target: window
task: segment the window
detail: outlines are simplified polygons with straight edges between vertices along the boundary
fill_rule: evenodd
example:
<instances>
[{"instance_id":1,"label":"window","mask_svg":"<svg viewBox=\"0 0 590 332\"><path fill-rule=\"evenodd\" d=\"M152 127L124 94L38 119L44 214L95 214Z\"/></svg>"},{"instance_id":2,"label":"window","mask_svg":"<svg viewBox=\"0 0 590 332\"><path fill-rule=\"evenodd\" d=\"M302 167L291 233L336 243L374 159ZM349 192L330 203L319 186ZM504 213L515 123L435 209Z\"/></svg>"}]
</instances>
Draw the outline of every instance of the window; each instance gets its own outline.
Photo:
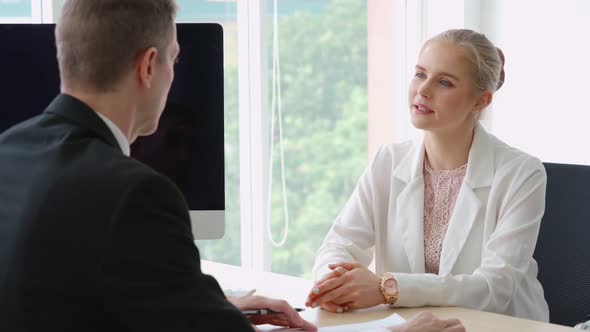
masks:
<instances>
[{"instance_id":1,"label":"window","mask_svg":"<svg viewBox=\"0 0 590 332\"><path fill-rule=\"evenodd\" d=\"M288 234L283 246L269 245L271 272L310 277L315 253L337 215L351 194L358 178L367 164L367 123L368 119L367 72L367 2L355 0L345 1L314 0L304 1L276 1L276 22L274 22L274 1L267 0L263 21L269 25L264 50L268 57L265 84L268 88L265 103L269 109L267 118L275 121L267 125L273 129L272 166L272 193L270 197L270 220L272 240L275 244L283 237L288 216ZM272 107L273 80L275 84L275 107ZM279 63L278 71L273 71L273 63ZM272 38L277 30L279 38ZM272 51L278 41L278 50Z\"/></svg>"},{"instance_id":2,"label":"window","mask_svg":"<svg viewBox=\"0 0 590 332\"><path fill-rule=\"evenodd\" d=\"M226 234L223 240L197 241L202 258L223 263L248 266L292 275L309 277L315 253L321 241L350 194L367 161L367 2L355 0L276 0L276 22L274 0L233 1L177 0L179 7L177 22L218 22L224 27L224 45L226 169ZM11 5L11 19L20 22L55 22L65 0L13 1L3 0L0 4L4 14ZM283 234L286 206L289 214L289 231L286 243L279 247L271 246L266 227L267 198L269 179L273 182L270 198L271 238L277 242ZM282 135L280 140L278 105L274 108L273 157L270 164L273 73L276 82L280 82L280 96ZM37 8L38 16L33 21L32 13L31 4ZM279 72L273 70L273 61L280 61ZM279 42L277 52L273 52L275 40ZM284 159L280 157L281 145L284 150ZM284 169L284 188L281 170ZM278 32L277 40L272 34Z\"/></svg>"},{"instance_id":3,"label":"window","mask_svg":"<svg viewBox=\"0 0 590 332\"><path fill-rule=\"evenodd\" d=\"M41 22L40 0L0 0L0 23L32 23Z\"/></svg>"}]
</instances>

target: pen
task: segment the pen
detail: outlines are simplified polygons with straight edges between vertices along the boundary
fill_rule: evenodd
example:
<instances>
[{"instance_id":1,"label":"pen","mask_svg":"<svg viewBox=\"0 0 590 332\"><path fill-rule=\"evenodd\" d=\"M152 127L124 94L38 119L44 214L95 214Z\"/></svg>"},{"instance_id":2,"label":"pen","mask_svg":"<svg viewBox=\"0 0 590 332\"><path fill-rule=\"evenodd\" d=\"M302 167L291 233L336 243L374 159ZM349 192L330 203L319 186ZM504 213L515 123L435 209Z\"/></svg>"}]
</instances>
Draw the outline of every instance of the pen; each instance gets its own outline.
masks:
<instances>
[{"instance_id":1,"label":"pen","mask_svg":"<svg viewBox=\"0 0 590 332\"><path fill-rule=\"evenodd\" d=\"M243 310L242 313L243 314L247 316L256 315L263 315L278 314L282 314L282 312L279 312L268 309L254 309L250 310ZM306 309L300 308L293 308L298 312L300 312L305 310Z\"/></svg>"}]
</instances>

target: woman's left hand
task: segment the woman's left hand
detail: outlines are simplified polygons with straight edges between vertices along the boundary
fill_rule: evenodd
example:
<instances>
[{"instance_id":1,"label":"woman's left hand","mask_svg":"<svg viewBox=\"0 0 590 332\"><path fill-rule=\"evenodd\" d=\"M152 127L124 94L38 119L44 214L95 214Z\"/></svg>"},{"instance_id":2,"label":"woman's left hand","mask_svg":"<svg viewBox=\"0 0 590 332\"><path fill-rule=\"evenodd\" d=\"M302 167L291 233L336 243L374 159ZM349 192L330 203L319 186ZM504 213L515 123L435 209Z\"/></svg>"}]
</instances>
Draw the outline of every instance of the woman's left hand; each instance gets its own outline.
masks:
<instances>
[{"instance_id":1,"label":"woman's left hand","mask_svg":"<svg viewBox=\"0 0 590 332\"><path fill-rule=\"evenodd\" d=\"M330 278L324 278L316 283L310 292L306 301L306 305L314 307L319 306L328 311L337 312L334 308L342 307L351 309L355 309L371 307L386 302L379 288L381 278L357 262L342 262L335 264L330 264L329 268L334 271L338 270L344 272L331 274Z\"/></svg>"}]
</instances>

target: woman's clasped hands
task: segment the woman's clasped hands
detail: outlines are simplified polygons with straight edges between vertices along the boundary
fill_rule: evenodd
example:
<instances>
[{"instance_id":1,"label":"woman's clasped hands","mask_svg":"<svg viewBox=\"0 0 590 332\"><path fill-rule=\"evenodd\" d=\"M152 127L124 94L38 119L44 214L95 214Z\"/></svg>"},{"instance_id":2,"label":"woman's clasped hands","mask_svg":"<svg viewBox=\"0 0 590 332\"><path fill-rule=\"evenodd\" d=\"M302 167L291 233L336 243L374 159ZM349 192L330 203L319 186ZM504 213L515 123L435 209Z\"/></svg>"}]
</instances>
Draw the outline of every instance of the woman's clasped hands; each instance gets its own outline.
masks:
<instances>
[{"instance_id":1,"label":"woman's clasped hands","mask_svg":"<svg viewBox=\"0 0 590 332\"><path fill-rule=\"evenodd\" d=\"M353 309L357 309L370 307L385 303L385 299L379 288L381 278L358 262L342 262L334 264L329 264L330 271L314 284L306 300L306 306L314 308L319 307L327 311L340 313Z\"/></svg>"}]
</instances>

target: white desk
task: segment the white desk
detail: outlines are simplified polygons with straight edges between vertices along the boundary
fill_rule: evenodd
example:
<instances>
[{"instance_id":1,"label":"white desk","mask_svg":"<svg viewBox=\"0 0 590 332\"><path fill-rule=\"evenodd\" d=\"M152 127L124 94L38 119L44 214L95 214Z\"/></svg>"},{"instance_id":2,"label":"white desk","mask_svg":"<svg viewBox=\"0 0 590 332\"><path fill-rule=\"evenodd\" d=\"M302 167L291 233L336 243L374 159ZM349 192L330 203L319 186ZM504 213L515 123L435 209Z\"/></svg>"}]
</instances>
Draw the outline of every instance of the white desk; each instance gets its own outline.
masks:
<instances>
[{"instance_id":1,"label":"white desk","mask_svg":"<svg viewBox=\"0 0 590 332\"><path fill-rule=\"evenodd\" d=\"M469 332L557 332L576 331L571 328L558 325L544 323L474 310L456 307L395 308L389 308L385 306L379 306L372 308L352 311L340 314L331 313L318 309L307 308L301 315L307 320L321 327L334 325L356 323L384 318L395 312L407 320L421 311L430 311L440 318L459 318ZM305 299L313 283L309 280L267 272L258 273L239 267L211 262L203 260L202 268L205 273L213 275L219 282L224 289L246 289L253 288L257 290L256 294L274 298L286 299L293 307L304 307Z\"/></svg>"}]
</instances>

